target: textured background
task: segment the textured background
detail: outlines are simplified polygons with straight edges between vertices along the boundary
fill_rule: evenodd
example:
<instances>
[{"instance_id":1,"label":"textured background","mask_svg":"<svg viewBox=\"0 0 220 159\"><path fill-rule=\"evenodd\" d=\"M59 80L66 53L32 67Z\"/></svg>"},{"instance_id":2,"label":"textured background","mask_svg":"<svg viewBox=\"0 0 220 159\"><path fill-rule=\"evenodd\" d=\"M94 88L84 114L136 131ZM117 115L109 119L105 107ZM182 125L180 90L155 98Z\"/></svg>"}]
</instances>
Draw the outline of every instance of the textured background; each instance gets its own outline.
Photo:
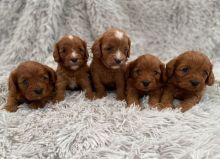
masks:
<instances>
[{"instance_id":1,"label":"textured background","mask_svg":"<svg viewBox=\"0 0 220 159\"><path fill-rule=\"evenodd\" d=\"M143 103L147 108L141 112L134 109L125 109L125 102L119 102L115 100L115 94L110 94L105 98L91 102L84 98L83 92L67 92L66 100L56 105L48 104L46 109L30 110L24 103L16 113L7 113L4 109L7 92L7 79L10 72L21 61L32 59L49 65L56 68L56 64L53 60L52 53L54 43L65 34L75 34L87 41L89 50L94 39L108 28L112 26L126 30L132 41L132 59L143 53L151 53L160 57L164 62L184 51L193 49L202 51L212 59L217 80L220 80L220 0L116 0L18 0L0 0L0 7L0 126L0 158L87 158L136 158L180 158L185 159L220 158L220 86L216 85L208 88L204 97L200 103L185 114L180 113L179 110L167 110L160 112L148 108L145 99Z\"/></svg>"}]
</instances>

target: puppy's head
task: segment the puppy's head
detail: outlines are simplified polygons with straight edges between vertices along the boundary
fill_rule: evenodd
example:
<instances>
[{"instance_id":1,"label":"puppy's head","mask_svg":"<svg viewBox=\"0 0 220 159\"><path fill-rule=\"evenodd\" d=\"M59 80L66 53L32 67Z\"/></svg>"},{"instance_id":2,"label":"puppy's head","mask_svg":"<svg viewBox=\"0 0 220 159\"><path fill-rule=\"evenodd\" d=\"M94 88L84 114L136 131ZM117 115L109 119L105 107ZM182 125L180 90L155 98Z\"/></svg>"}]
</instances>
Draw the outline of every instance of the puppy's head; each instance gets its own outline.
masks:
<instances>
[{"instance_id":1,"label":"puppy's head","mask_svg":"<svg viewBox=\"0 0 220 159\"><path fill-rule=\"evenodd\" d=\"M125 64L125 63L130 55L130 49L131 43L129 38L125 32L121 30L117 29L110 29L104 33L100 38L96 39L92 47L92 52L95 58L100 58L102 62L107 68L116 69L120 68L121 65Z\"/></svg>"},{"instance_id":2,"label":"puppy's head","mask_svg":"<svg viewBox=\"0 0 220 159\"><path fill-rule=\"evenodd\" d=\"M54 89L56 80L56 74L54 70L49 67L33 61L28 61L23 63L22 63L10 74L9 81L9 93L14 94L18 94L22 97L30 101L40 100L51 95Z\"/></svg>"},{"instance_id":3,"label":"puppy's head","mask_svg":"<svg viewBox=\"0 0 220 159\"><path fill-rule=\"evenodd\" d=\"M165 65L156 57L152 55L146 54L139 57L135 60L129 63L126 70L126 79L131 79L132 83L136 89L143 91L152 91L159 88L164 81L165 75Z\"/></svg>"},{"instance_id":4,"label":"puppy's head","mask_svg":"<svg viewBox=\"0 0 220 159\"><path fill-rule=\"evenodd\" d=\"M168 80L171 79L173 80L174 84L180 88L190 91L200 91L204 88L206 84L211 86L214 82L214 75L212 69L212 65L210 61L207 56L199 52L193 51L189 51L180 55L169 62L168 63L166 67L167 74Z\"/></svg>"},{"instance_id":5,"label":"puppy's head","mask_svg":"<svg viewBox=\"0 0 220 159\"><path fill-rule=\"evenodd\" d=\"M86 44L83 40L76 36L68 35L70 36L65 36L55 44L54 53L53 51L53 56L56 62L57 62L65 67L69 69L74 70L78 69L78 68L86 63L88 58L88 54Z\"/></svg>"}]
</instances>

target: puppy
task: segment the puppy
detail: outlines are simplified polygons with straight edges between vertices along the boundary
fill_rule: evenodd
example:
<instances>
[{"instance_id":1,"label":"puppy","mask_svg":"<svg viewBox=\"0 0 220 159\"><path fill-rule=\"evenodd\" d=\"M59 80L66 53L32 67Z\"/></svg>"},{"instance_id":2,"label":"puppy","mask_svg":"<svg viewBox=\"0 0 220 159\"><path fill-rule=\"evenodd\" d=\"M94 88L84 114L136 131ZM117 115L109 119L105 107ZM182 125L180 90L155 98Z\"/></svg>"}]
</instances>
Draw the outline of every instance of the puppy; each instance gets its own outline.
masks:
<instances>
[{"instance_id":1,"label":"puppy","mask_svg":"<svg viewBox=\"0 0 220 159\"><path fill-rule=\"evenodd\" d=\"M9 88L9 93L7 101L6 110L11 112L15 112L17 110L17 106L20 104L25 102L29 104L31 108L35 109L44 107L44 106L48 101L52 100L55 95L56 74L54 70L47 66L33 61L28 61L22 63L10 74L8 86Z\"/></svg>"},{"instance_id":2,"label":"puppy","mask_svg":"<svg viewBox=\"0 0 220 159\"><path fill-rule=\"evenodd\" d=\"M124 88L125 90L125 63L130 54L130 49L131 43L129 38L125 32L121 30L117 29L113 28L115 29L110 29L103 34L102 36L95 40L95 41L92 47L93 59L90 67L91 69L91 73L95 89L96 89L96 98L101 98L107 95L105 89L108 88L116 88L117 96L117 100L121 100L125 99Z\"/></svg>"},{"instance_id":3,"label":"puppy","mask_svg":"<svg viewBox=\"0 0 220 159\"><path fill-rule=\"evenodd\" d=\"M72 90L78 87L82 88L85 92L86 97L90 99L94 98L93 94L90 81L89 74L89 68L87 65L88 54L86 44L83 40L76 36L70 35L69 36L65 36L55 44L55 46L53 54L54 59L58 64L57 71L56 69L57 77L56 90L56 94L55 101L59 102L60 101L64 100L64 96L65 92L66 89L70 89Z\"/></svg>"},{"instance_id":4,"label":"puppy","mask_svg":"<svg viewBox=\"0 0 220 159\"><path fill-rule=\"evenodd\" d=\"M167 73L168 82L163 94L162 99L161 101L162 105L161 109L172 106L173 99L176 98L182 100L180 104L181 110L183 112L187 111L197 103L198 103L203 95L206 84L207 85L211 86L214 82L214 75L212 71L212 65L210 61L207 56L199 52L193 51L188 51L171 60L166 66L166 75Z\"/></svg>"},{"instance_id":5,"label":"puppy","mask_svg":"<svg viewBox=\"0 0 220 159\"><path fill-rule=\"evenodd\" d=\"M162 92L163 83L166 78L165 75L165 66L158 58L154 56L149 54L145 54L145 55L140 56L135 60L131 62L127 65L126 73L127 87L126 91L127 93L127 99L126 99L128 106L134 104L138 106L140 106L140 97L144 96L145 95L149 95L149 99L148 104L151 106L155 106L159 104Z\"/></svg>"}]
</instances>

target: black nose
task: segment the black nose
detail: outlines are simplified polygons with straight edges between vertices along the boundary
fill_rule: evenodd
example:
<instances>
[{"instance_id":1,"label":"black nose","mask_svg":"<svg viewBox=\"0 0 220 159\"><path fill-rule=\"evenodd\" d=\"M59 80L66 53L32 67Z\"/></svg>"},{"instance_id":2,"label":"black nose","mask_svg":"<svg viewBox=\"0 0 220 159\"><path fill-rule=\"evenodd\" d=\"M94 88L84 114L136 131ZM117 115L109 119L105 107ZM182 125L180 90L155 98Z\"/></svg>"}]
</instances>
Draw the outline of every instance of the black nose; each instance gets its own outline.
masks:
<instances>
[{"instance_id":1,"label":"black nose","mask_svg":"<svg viewBox=\"0 0 220 159\"><path fill-rule=\"evenodd\" d=\"M74 63L78 61L78 59L77 58L73 58L70 60Z\"/></svg>"},{"instance_id":2,"label":"black nose","mask_svg":"<svg viewBox=\"0 0 220 159\"><path fill-rule=\"evenodd\" d=\"M37 95L41 95L43 92L43 88L37 88L39 89L35 89L34 91Z\"/></svg>"},{"instance_id":3,"label":"black nose","mask_svg":"<svg viewBox=\"0 0 220 159\"><path fill-rule=\"evenodd\" d=\"M190 80L190 82L192 85L193 86L198 86L200 82L196 80Z\"/></svg>"},{"instance_id":4,"label":"black nose","mask_svg":"<svg viewBox=\"0 0 220 159\"><path fill-rule=\"evenodd\" d=\"M147 87L150 83L150 81L146 80L145 80L143 81L142 82L145 87Z\"/></svg>"},{"instance_id":5,"label":"black nose","mask_svg":"<svg viewBox=\"0 0 220 159\"><path fill-rule=\"evenodd\" d=\"M122 60L120 59L115 59L115 62L118 64L120 64Z\"/></svg>"}]
</instances>

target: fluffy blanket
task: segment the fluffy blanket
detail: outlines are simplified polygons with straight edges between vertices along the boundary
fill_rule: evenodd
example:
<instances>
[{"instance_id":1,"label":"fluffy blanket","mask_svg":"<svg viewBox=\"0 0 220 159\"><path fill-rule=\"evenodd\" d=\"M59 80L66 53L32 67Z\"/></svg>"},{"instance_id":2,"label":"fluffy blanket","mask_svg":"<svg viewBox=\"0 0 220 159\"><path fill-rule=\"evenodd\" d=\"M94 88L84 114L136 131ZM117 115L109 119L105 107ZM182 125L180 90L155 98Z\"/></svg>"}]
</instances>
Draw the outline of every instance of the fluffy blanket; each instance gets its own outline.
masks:
<instances>
[{"instance_id":1,"label":"fluffy blanket","mask_svg":"<svg viewBox=\"0 0 220 159\"><path fill-rule=\"evenodd\" d=\"M199 50L207 54L213 61L217 81L220 76L220 1L215 0L116 0L0 0L0 7L0 124L0 158L18 158L22 159L29 158L83 158L94 158L116 159L129 158L140 159L158 158L167 159L177 158L186 159L198 159L205 158L220 159L220 87L217 83L212 87L208 87L204 97L200 103L184 114L177 110L168 109L163 111L151 110L146 103L147 98L143 100L143 104L146 108L141 112L134 108L126 109L125 102L116 101L114 93L109 93L107 97L92 102L84 98L84 92L67 92L65 101L55 105L49 104L43 109L31 110L24 103L16 113L9 113L4 110L7 94L7 79L10 72L20 62L31 59L44 63L56 68L56 64L53 60L52 53L54 43L65 34L73 34L81 37L88 42L89 50L95 38L109 27L116 27L126 30L132 40L132 56L130 60L141 54L150 53L158 56L165 62L186 50Z\"/></svg>"}]
</instances>

